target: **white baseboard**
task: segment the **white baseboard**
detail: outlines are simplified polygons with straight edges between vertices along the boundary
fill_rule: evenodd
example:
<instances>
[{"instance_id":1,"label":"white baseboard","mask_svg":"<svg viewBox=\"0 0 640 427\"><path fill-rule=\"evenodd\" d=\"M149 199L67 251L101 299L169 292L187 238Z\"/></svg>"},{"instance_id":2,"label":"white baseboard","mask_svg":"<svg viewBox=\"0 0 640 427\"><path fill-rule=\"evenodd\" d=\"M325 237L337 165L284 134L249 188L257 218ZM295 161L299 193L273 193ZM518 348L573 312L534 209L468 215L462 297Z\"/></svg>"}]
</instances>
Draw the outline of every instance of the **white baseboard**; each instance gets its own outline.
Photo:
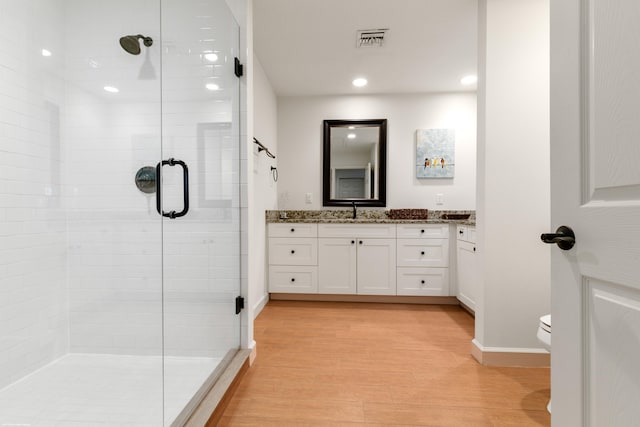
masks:
<instances>
[{"instance_id":1,"label":"white baseboard","mask_svg":"<svg viewBox=\"0 0 640 427\"><path fill-rule=\"evenodd\" d=\"M476 339L472 339L471 354L480 364L487 366L520 367L550 367L550 355L546 350L537 348L516 348L494 347L486 347L481 345Z\"/></svg>"},{"instance_id":2,"label":"white baseboard","mask_svg":"<svg viewBox=\"0 0 640 427\"><path fill-rule=\"evenodd\" d=\"M287 293L270 293L270 300L309 301L336 302L354 302L379 303L425 304L450 305L459 305L459 302L455 296L407 296L385 295L365 295L343 294L309 294Z\"/></svg>"},{"instance_id":3,"label":"white baseboard","mask_svg":"<svg viewBox=\"0 0 640 427\"><path fill-rule=\"evenodd\" d=\"M250 366L253 365L254 362L257 356L257 344L255 340L252 340L249 350L251 351L249 357L249 362Z\"/></svg>"},{"instance_id":4,"label":"white baseboard","mask_svg":"<svg viewBox=\"0 0 640 427\"><path fill-rule=\"evenodd\" d=\"M258 316L269 300L269 295L268 293L264 295L263 295L261 299L254 305L253 309L254 317L254 321L257 316Z\"/></svg>"}]
</instances>

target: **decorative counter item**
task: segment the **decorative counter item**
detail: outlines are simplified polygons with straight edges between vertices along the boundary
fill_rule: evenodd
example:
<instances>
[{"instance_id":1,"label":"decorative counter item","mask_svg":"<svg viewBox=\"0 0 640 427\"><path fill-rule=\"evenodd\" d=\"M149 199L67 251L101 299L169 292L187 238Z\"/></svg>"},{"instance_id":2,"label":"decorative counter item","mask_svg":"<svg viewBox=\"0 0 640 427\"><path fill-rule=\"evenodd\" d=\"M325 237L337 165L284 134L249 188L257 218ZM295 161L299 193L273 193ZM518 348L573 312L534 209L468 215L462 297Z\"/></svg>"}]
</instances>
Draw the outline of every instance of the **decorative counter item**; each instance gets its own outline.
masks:
<instances>
[{"instance_id":1,"label":"decorative counter item","mask_svg":"<svg viewBox=\"0 0 640 427\"><path fill-rule=\"evenodd\" d=\"M445 213L441 215L441 218L447 220L465 220L469 218L471 214L467 213Z\"/></svg>"},{"instance_id":2,"label":"decorative counter item","mask_svg":"<svg viewBox=\"0 0 640 427\"><path fill-rule=\"evenodd\" d=\"M400 219L409 220L417 220L424 219L424 220L428 219L428 209L389 209L389 219L393 219L396 220Z\"/></svg>"}]
</instances>

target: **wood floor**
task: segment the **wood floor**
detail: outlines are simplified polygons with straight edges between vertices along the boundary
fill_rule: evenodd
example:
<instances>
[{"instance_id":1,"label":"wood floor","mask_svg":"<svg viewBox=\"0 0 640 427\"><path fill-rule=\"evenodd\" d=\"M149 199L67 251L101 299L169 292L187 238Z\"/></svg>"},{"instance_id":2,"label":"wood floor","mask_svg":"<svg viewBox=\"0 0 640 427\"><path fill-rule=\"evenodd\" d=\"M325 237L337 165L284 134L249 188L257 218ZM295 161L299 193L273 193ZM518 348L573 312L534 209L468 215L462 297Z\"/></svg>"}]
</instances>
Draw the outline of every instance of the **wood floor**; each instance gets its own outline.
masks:
<instances>
[{"instance_id":1,"label":"wood floor","mask_svg":"<svg viewBox=\"0 0 640 427\"><path fill-rule=\"evenodd\" d=\"M258 355L223 415L220 425L228 426L544 426L551 422L545 408L550 394L550 371L546 368L493 368L480 366L470 355L470 342L473 337L473 318L457 306L271 301L255 321L255 338L258 344Z\"/></svg>"}]
</instances>

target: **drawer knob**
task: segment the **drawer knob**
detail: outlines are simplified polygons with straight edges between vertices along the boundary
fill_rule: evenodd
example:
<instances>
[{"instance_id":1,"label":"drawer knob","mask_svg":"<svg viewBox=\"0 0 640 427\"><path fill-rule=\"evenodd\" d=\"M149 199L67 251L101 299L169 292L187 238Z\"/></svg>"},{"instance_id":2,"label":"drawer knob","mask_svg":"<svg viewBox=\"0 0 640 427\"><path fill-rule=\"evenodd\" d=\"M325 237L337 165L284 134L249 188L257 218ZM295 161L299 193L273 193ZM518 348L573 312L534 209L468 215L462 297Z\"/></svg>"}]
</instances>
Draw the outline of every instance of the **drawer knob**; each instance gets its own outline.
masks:
<instances>
[{"instance_id":1,"label":"drawer knob","mask_svg":"<svg viewBox=\"0 0 640 427\"><path fill-rule=\"evenodd\" d=\"M295 254L295 250L291 250L291 254Z\"/></svg>"},{"instance_id":2,"label":"drawer knob","mask_svg":"<svg viewBox=\"0 0 640 427\"><path fill-rule=\"evenodd\" d=\"M425 252L423 251L421 251L421 255L425 255Z\"/></svg>"},{"instance_id":3,"label":"drawer knob","mask_svg":"<svg viewBox=\"0 0 640 427\"><path fill-rule=\"evenodd\" d=\"M361 246L363 243L363 241L360 240L359 243Z\"/></svg>"},{"instance_id":4,"label":"drawer knob","mask_svg":"<svg viewBox=\"0 0 640 427\"><path fill-rule=\"evenodd\" d=\"M425 280L421 280L421 284L425 284Z\"/></svg>"},{"instance_id":5,"label":"drawer knob","mask_svg":"<svg viewBox=\"0 0 640 427\"><path fill-rule=\"evenodd\" d=\"M459 234L463 234L465 232L463 230L459 230Z\"/></svg>"},{"instance_id":6,"label":"drawer knob","mask_svg":"<svg viewBox=\"0 0 640 427\"><path fill-rule=\"evenodd\" d=\"M476 252L476 247L473 247L473 251Z\"/></svg>"},{"instance_id":7,"label":"drawer knob","mask_svg":"<svg viewBox=\"0 0 640 427\"><path fill-rule=\"evenodd\" d=\"M290 231L292 232L295 232L295 229L293 228L292 227Z\"/></svg>"},{"instance_id":8,"label":"drawer knob","mask_svg":"<svg viewBox=\"0 0 640 427\"><path fill-rule=\"evenodd\" d=\"M422 228L421 233L425 233L425 230L423 229Z\"/></svg>"},{"instance_id":9,"label":"drawer knob","mask_svg":"<svg viewBox=\"0 0 640 427\"><path fill-rule=\"evenodd\" d=\"M295 282L295 278L291 278L291 282Z\"/></svg>"},{"instance_id":10,"label":"drawer knob","mask_svg":"<svg viewBox=\"0 0 640 427\"><path fill-rule=\"evenodd\" d=\"M355 241L353 240L352 239L351 244L355 244Z\"/></svg>"}]
</instances>

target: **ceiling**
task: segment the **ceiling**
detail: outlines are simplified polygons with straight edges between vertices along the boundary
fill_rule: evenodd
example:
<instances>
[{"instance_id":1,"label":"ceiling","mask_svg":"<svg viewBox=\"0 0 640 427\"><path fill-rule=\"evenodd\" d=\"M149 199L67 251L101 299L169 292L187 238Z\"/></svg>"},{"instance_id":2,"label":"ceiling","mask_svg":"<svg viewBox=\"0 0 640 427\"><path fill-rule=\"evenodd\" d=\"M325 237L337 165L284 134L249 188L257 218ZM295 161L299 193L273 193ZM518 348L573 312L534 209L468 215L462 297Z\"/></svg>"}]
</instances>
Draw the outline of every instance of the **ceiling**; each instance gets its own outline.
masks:
<instances>
[{"instance_id":1,"label":"ceiling","mask_svg":"<svg viewBox=\"0 0 640 427\"><path fill-rule=\"evenodd\" d=\"M278 96L392 93L444 92L476 91L475 85L464 86L459 82L462 77L477 73L477 0L255 0L253 4L254 24L254 50ZM358 29L389 29L382 47L357 47L356 38ZM355 77L367 77L369 83L366 87L356 88L350 84Z\"/></svg>"}]
</instances>

